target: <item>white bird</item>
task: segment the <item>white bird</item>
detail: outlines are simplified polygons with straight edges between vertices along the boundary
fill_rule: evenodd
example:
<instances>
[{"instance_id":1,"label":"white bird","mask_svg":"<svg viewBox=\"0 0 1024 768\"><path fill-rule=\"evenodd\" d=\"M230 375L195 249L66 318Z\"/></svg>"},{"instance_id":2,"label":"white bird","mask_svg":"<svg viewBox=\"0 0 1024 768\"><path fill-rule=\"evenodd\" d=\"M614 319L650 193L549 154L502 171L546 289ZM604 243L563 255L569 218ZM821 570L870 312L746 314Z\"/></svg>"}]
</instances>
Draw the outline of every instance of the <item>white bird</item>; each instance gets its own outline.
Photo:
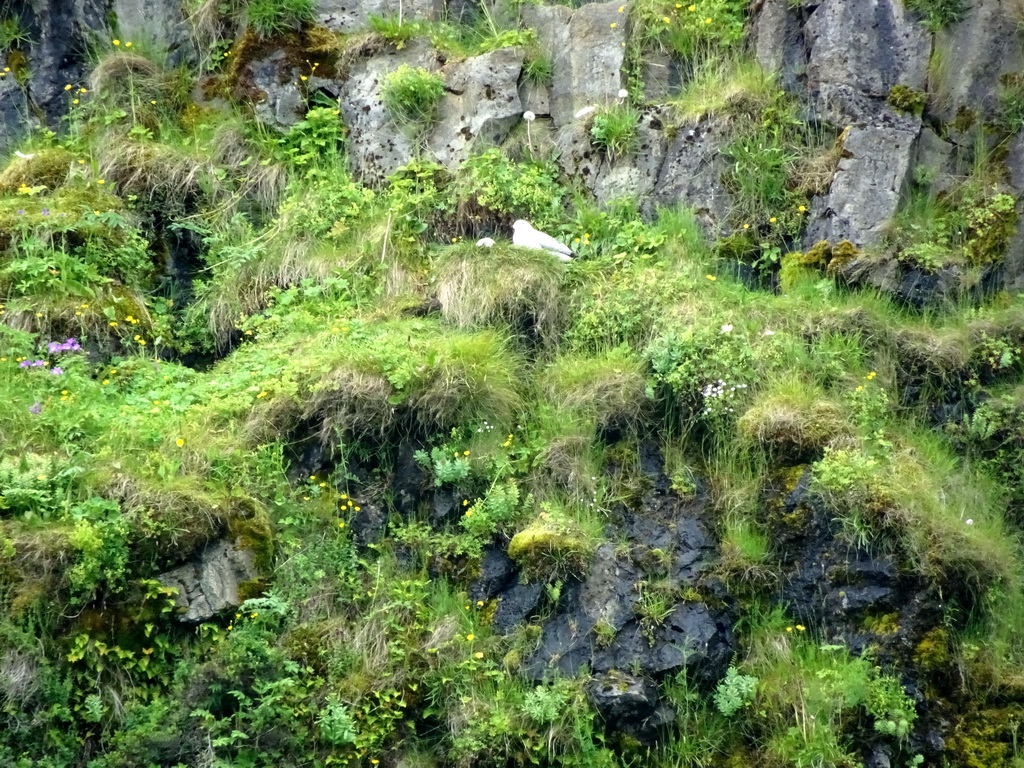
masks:
<instances>
[{"instance_id":1,"label":"white bird","mask_svg":"<svg viewBox=\"0 0 1024 768\"><path fill-rule=\"evenodd\" d=\"M477 247L485 247L489 248L494 246L495 242L492 238L484 237L476 242Z\"/></svg>"},{"instance_id":2,"label":"white bird","mask_svg":"<svg viewBox=\"0 0 1024 768\"><path fill-rule=\"evenodd\" d=\"M35 157L35 153L30 154L26 154L19 151L15 151L16 156L22 159L31 159Z\"/></svg>"},{"instance_id":3,"label":"white bird","mask_svg":"<svg viewBox=\"0 0 1024 768\"><path fill-rule=\"evenodd\" d=\"M513 236L512 241L514 245L527 248L544 250L557 254L562 261L570 261L574 255L573 251L552 237L535 229L526 220L518 220L513 223Z\"/></svg>"}]
</instances>

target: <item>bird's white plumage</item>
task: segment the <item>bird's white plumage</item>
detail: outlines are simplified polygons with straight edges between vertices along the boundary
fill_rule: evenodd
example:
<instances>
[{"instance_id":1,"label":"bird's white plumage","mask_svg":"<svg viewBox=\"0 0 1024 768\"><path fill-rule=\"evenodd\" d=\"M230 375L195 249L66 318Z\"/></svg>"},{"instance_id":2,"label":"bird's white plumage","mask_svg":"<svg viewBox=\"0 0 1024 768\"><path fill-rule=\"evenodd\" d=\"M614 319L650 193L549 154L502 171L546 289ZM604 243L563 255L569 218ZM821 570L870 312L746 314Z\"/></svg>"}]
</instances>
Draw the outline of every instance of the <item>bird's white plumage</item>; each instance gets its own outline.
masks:
<instances>
[{"instance_id":1,"label":"bird's white plumage","mask_svg":"<svg viewBox=\"0 0 1024 768\"><path fill-rule=\"evenodd\" d=\"M477 247L487 247L489 248L494 246L495 242L492 238L484 237L476 242Z\"/></svg>"},{"instance_id":2,"label":"bird's white plumage","mask_svg":"<svg viewBox=\"0 0 1024 768\"><path fill-rule=\"evenodd\" d=\"M34 153L30 154L26 154L19 151L15 151L16 156L22 159L32 159L35 155Z\"/></svg>"},{"instance_id":3,"label":"bird's white plumage","mask_svg":"<svg viewBox=\"0 0 1024 768\"><path fill-rule=\"evenodd\" d=\"M573 255L573 251L552 237L535 229L526 220L518 220L513 223L513 236L512 240L514 245L527 248L545 250L557 254L562 261L570 261Z\"/></svg>"}]
</instances>

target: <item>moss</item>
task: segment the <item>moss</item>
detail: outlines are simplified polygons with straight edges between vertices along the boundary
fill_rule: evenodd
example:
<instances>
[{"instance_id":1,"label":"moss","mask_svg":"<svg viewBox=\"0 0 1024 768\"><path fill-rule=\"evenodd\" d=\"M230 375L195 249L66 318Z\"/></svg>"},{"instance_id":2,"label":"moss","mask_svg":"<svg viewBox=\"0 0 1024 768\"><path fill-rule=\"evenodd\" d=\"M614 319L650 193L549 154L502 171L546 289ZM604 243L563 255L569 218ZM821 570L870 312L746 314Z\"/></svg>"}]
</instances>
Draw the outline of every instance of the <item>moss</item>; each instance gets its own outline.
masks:
<instances>
[{"instance_id":1,"label":"moss","mask_svg":"<svg viewBox=\"0 0 1024 768\"><path fill-rule=\"evenodd\" d=\"M0 174L0 191L4 194L15 194L21 186L33 187L42 186L52 191L61 186L66 179L74 161L72 153L62 148L39 149L29 158L15 158Z\"/></svg>"},{"instance_id":2,"label":"moss","mask_svg":"<svg viewBox=\"0 0 1024 768\"><path fill-rule=\"evenodd\" d=\"M748 232L740 231L718 240L714 246L716 254L719 258L747 263L751 262L761 252L753 234Z\"/></svg>"},{"instance_id":3,"label":"moss","mask_svg":"<svg viewBox=\"0 0 1024 768\"><path fill-rule=\"evenodd\" d=\"M967 714L960 720L946 744L951 764L967 768L1010 768L1017 764L1014 758L1014 745L1018 728L1024 715L1024 707L1018 706L999 709L991 708Z\"/></svg>"},{"instance_id":4,"label":"moss","mask_svg":"<svg viewBox=\"0 0 1024 768\"><path fill-rule=\"evenodd\" d=\"M947 630L943 627L936 627L925 634L914 649L913 660L916 666L927 671L943 674L948 670L951 659L948 634Z\"/></svg>"},{"instance_id":5,"label":"moss","mask_svg":"<svg viewBox=\"0 0 1024 768\"><path fill-rule=\"evenodd\" d=\"M961 106L957 110L953 119L949 125L955 132L966 133L976 124L977 118L975 111L965 106Z\"/></svg>"},{"instance_id":6,"label":"moss","mask_svg":"<svg viewBox=\"0 0 1024 768\"><path fill-rule=\"evenodd\" d=\"M920 114L923 110L927 101L927 97L925 93L908 87L904 85L896 85L891 89L886 102L896 110L910 114Z\"/></svg>"},{"instance_id":7,"label":"moss","mask_svg":"<svg viewBox=\"0 0 1024 768\"><path fill-rule=\"evenodd\" d=\"M589 560L598 543L574 521L543 511L528 527L520 531L512 539L507 549L509 557L519 563L529 577L543 580L571 574L582 575Z\"/></svg>"},{"instance_id":8,"label":"moss","mask_svg":"<svg viewBox=\"0 0 1024 768\"><path fill-rule=\"evenodd\" d=\"M871 614L864 616L861 623L864 630L877 635L892 635L899 631L899 612L882 614Z\"/></svg>"},{"instance_id":9,"label":"moss","mask_svg":"<svg viewBox=\"0 0 1024 768\"><path fill-rule=\"evenodd\" d=\"M786 254L782 261L782 273L781 278L784 284L788 281L795 282L808 270L824 270L828 276L833 277L847 264L861 255L861 251L851 243L845 240L833 245L824 239L816 243L804 253L796 252Z\"/></svg>"},{"instance_id":10,"label":"moss","mask_svg":"<svg viewBox=\"0 0 1024 768\"><path fill-rule=\"evenodd\" d=\"M234 507L228 519L228 528L238 548L252 552L254 566L260 574L269 575L273 566L274 544L273 535L266 510L251 498L235 499ZM247 582L254 589L252 582Z\"/></svg>"},{"instance_id":11,"label":"moss","mask_svg":"<svg viewBox=\"0 0 1024 768\"><path fill-rule=\"evenodd\" d=\"M251 30L247 30L231 50L230 64L224 84L227 91L238 101L244 103L260 102L266 95L254 84L251 63L283 50L285 57L278 65L279 84L286 84L294 75L295 71L307 76L314 72L317 76L333 80L341 76L339 64L344 49L337 35L324 27L311 26L272 38L262 39Z\"/></svg>"}]
</instances>

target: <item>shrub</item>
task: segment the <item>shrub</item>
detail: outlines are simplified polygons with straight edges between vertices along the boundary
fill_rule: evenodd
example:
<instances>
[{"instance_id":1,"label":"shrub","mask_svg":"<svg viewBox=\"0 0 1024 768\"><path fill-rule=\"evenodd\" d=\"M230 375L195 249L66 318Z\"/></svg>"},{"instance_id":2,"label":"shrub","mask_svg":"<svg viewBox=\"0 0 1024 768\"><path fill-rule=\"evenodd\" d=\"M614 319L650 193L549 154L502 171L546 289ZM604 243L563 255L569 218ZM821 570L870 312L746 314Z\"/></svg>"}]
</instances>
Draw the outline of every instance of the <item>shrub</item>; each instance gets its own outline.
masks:
<instances>
[{"instance_id":1,"label":"shrub","mask_svg":"<svg viewBox=\"0 0 1024 768\"><path fill-rule=\"evenodd\" d=\"M428 128L435 118L439 103L444 94L444 80L442 76L419 67L414 68L404 64L387 75L382 90L382 99L392 118L397 124L411 126L421 130Z\"/></svg>"},{"instance_id":2,"label":"shrub","mask_svg":"<svg viewBox=\"0 0 1024 768\"><path fill-rule=\"evenodd\" d=\"M267 38L282 34L290 30L296 30L315 20L316 0L248 0L246 11L247 24L260 38Z\"/></svg>"},{"instance_id":3,"label":"shrub","mask_svg":"<svg viewBox=\"0 0 1024 768\"><path fill-rule=\"evenodd\" d=\"M622 103L603 108L594 116L590 132L592 144L613 158L624 155L635 153L639 147L638 137L639 111L627 103Z\"/></svg>"}]
</instances>

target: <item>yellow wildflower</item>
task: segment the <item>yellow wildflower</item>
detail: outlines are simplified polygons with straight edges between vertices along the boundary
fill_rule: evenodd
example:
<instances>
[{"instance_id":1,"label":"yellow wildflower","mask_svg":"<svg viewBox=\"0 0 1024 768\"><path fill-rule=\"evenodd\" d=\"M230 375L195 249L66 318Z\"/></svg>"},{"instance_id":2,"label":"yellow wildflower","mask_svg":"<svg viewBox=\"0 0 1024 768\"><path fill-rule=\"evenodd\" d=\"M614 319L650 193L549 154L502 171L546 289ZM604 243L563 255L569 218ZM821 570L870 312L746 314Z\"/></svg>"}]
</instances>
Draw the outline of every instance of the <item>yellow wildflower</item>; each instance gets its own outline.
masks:
<instances>
[{"instance_id":1,"label":"yellow wildflower","mask_svg":"<svg viewBox=\"0 0 1024 768\"><path fill-rule=\"evenodd\" d=\"M184 441L181 437L176 440L176 445L179 447L183 447L184 443Z\"/></svg>"}]
</instances>

